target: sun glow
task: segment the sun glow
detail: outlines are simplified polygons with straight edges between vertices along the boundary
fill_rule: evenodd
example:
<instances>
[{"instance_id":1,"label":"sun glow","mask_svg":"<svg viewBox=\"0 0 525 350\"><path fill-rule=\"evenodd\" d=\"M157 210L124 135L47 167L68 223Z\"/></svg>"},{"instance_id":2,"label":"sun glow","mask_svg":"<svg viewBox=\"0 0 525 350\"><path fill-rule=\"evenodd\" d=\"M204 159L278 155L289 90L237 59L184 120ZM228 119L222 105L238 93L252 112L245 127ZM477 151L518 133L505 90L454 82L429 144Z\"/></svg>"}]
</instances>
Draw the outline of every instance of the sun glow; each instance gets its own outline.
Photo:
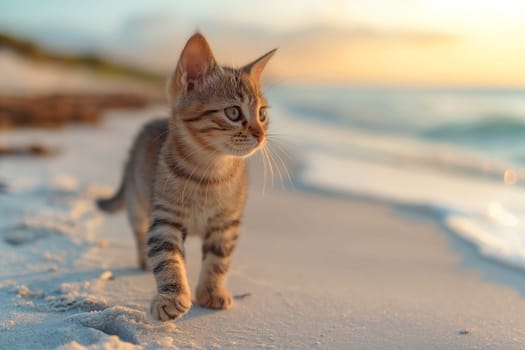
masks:
<instances>
[{"instance_id":1,"label":"sun glow","mask_svg":"<svg viewBox=\"0 0 525 350\"><path fill-rule=\"evenodd\" d=\"M180 48L175 43L181 43L187 34L199 28L208 35L223 57L230 61L249 59L248 53L264 48L280 47L276 63L268 69L275 74L277 80L310 80L373 84L493 86L525 87L525 75L521 73L525 55L525 0L292 0L288 1L268 0L254 11L250 3L237 0L225 0L217 3L204 0L195 0L174 5L170 0L153 0L149 2L131 2L127 6L106 1L103 6L95 6L87 2L70 2L53 1L52 11L41 11L42 4L39 0L11 1L0 10L0 27L46 39L55 38L58 44L72 45L76 49L86 50L80 39L71 40L76 32L89 43L104 42L103 48L116 47L126 52L125 59L132 59L156 70L169 69ZM96 27L89 18L98 18ZM137 48L137 44L143 44L147 48Z\"/></svg>"},{"instance_id":2,"label":"sun glow","mask_svg":"<svg viewBox=\"0 0 525 350\"><path fill-rule=\"evenodd\" d=\"M521 0L463 0L459 1L455 0L441 0L437 1L431 0L424 0L425 7L426 7L431 11L437 11L454 15L487 16L502 16L519 18L522 13L525 9L525 3Z\"/></svg>"}]
</instances>

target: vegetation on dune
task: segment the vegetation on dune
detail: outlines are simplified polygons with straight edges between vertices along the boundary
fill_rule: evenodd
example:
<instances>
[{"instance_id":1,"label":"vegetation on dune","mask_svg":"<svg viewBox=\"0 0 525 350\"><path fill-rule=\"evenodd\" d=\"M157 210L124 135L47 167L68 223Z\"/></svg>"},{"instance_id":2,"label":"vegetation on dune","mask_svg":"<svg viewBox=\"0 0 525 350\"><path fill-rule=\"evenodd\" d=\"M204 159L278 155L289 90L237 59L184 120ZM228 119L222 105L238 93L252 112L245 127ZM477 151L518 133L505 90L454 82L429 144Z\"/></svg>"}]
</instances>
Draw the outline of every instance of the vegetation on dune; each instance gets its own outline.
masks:
<instances>
[{"instance_id":1,"label":"vegetation on dune","mask_svg":"<svg viewBox=\"0 0 525 350\"><path fill-rule=\"evenodd\" d=\"M0 129L19 127L61 127L71 123L97 123L102 117L106 110L121 108L129 109L142 108L152 101L154 96L147 93L127 91L101 92L97 91L85 92L63 91L59 93L53 93L33 95L0 95ZM40 46L28 40L20 39L10 35L0 33L0 50L9 50L32 61L45 62L59 65L64 67L88 69L98 74L136 79L144 83L153 84L160 87L164 77L148 71L118 63L111 62L93 54L73 54L56 52ZM0 149L0 155L41 155L45 153L42 149L37 147L19 148L5 147Z\"/></svg>"},{"instance_id":2,"label":"vegetation on dune","mask_svg":"<svg viewBox=\"0 0 525 350\"><path fill-rule=\"evenodd\" d=\"M107 60L91 53L79 54L73 54L54 52L44 48L35 43L28 40L18 38L4 33L0 33L0 49L6 49L11 50L24 57L43 62L55 63L71 67L75 67L86 68L98 73L134 78L154 83L162 82L164 77L156 73L139 68Z\"/></svg>"}]
</instances>

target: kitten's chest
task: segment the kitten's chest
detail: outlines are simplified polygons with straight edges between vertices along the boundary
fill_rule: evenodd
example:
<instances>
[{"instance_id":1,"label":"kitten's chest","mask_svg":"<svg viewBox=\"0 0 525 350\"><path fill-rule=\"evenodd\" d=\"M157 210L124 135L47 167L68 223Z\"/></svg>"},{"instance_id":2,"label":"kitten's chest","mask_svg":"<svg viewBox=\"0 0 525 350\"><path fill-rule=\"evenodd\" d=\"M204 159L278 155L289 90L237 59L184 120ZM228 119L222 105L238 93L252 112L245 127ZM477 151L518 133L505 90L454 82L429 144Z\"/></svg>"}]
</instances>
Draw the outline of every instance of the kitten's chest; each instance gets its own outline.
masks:
<instances>
[{"instance_id":1,"label":"kitten's chest","mask_svg":"<svg viewBox=\"0 0 525 350\"><path fill-rule=\"evenodd\" d=\"M238 193L244 190L240 188L230 189L226 188L216 189L209 189L197 194L193 195L186 205L185 210L188 214L187 219L188 230L190 235L204 235L207 229L208 223L210 219L226 212L230 212L239 210L239 206L243 206L243 201L242 194Z\"/></svg>"},{"instance_id":2,"label":"kitten's chest","mask_svg":"<svg viewBox=\"0 0 525 350\"><path fill-rule=\"evenodd\" d=\"M237 167L230 167L215 176L204 177L194 176L195 170L178 168L174 165L170 165L167 161L159 162L154 182L153 201L157 198L165 203L170 203L178 214L178 220L186 226L189 235L204 235L207 230L207 226L211 219L234 214L238 216L244 205L247 181L246 180L246 172L243 164Z\"/></svg>"}]
</instances>

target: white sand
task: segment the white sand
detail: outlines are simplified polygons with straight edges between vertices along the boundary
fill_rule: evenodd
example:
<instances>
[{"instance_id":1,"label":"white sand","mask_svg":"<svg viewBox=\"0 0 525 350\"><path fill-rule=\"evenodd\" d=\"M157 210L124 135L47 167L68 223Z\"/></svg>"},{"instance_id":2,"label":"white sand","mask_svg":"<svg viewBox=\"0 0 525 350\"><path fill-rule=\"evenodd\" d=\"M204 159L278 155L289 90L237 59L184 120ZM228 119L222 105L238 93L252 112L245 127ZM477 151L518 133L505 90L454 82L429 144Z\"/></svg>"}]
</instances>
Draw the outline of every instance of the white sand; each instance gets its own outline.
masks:
<instances>
[{"instance_id":1,"label":"white sand","mask_svg":"<svg viewBox=\"0 0 525 350\"><path fill-rule=\"evenodd\" d=\"M61 347L65 349L151 349L155 348L178 349L522 349L525 343L525 275L480 259L473 248L444 231L423 215L386 204L316 193L270 189L262 196L260 174L252 173L251 193L245 216L245 223L228 282L236 300L232 310L216 312L195 307L181 320L162 324L151 321L146 312L155 288L152 275L137 269L133 239L124 215L106 216L95 210L92 197L109 190L100 185L116 185L131 137L145 117L111 118L101 129L74 127L59 133L30 131L0 136L8 140L38 139L64 148L64 153L56 159L36 161L0 159L0 176L12 186L12 194L0 194L0 349L45 349ZM187 248L190 282L195 286L200 260L199 243L191 239Z\"/></svg>"}]
</instances>

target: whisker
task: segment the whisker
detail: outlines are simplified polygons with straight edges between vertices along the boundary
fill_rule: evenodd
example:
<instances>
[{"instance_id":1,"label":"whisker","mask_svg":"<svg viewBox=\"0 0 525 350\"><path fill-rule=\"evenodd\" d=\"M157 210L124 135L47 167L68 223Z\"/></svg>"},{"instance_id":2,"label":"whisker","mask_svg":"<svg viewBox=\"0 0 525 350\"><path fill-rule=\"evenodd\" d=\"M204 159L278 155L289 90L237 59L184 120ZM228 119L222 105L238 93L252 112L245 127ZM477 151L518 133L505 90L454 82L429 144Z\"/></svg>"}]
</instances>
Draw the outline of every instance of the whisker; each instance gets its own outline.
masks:
<instances>
[{"instance_id":1,"label":"whisker","mask_svg":"<svg viewBox=\"0 0 525 350\"><path fill-rule=\"evenodd\" d=\"M273 153L277 158L281 164L287 177L289 182L294 190L295 190L295 186L294 184L286 163L283 160L278 153L276 149L275 150L274 148Z\"/></svg>"},{"instance_id":2,"label":"whisker","mask_svg":"<svg viewBox=\"0 0 525 350\"><path fill-rule=\"evenodd\" d=\"M283 179L283 177L280 168L279 164L274 161L273 157L273 153L270 146L269 148L268 146L268 154L270 158L271 161L275 163L275 167L279 176L280 181L281 185L281 188L284 188Z\"/></svg>"},{"instance_id":3,"label":"whisker","mask_svg":"<svg viewBox=\"0 0 525 350\"><path fill-rule=\"evenodd\" d=\"M269 158L266 147L265 149L264 147L263 152L263 153L267 161L269 167L271 178L272 189L274 186L274 174L273 167L269 159Z\"/></svg>"},{"instance_id":4,"label":"whisker","mask_svg":"<svg viewBox=\"0 0 525 350\"><path fill-rule=\"evenodd\" d=\"M256 154L258 160L260 160L257 163L258 168L260 171L260 165L262 162L263 174L263 181L262 192L261 192L264 196L266 188L266 183L267 173L266 175L267 170L264 155L263 157L264 148L264 147L260 149L259 150Z\"/></svg>"},{"instance_id":5,"label":"whisker","mask_svg":"<svg viewBox=\"0 0 525 350\"><path fill-rule=\"evenodd\" d=\"M263 165L263 185L262 192L263 196L265 194L267 177L267 168L264 157L263 158L262 152L259 152L258 155Z\"/></svg>"},{"instance_id":6,"label":"whisker","mask_svg":"<svg viewBox=\"0 0 525 350\"><path fill-rule=\"evenodd\" d=\"M287 133L279 133L271 132L267 132L266 136L277 137L285 137L286 139L290 139L297 135L293 134Z\"/></svg>"},{"instance_id":7,"label":"whisker","mask_svg":"<svg viewBox=\"0 0 525 350\"><path fill-rule=\"evenodd\" d=\"M279 142L280 140L271 139L272 143L272 145L279 149L280 152L282 152L282 155L287 157L289 161L294 161L294 157L287 151L286 147L282 146Z\"/></svg>"}]
</instances>

